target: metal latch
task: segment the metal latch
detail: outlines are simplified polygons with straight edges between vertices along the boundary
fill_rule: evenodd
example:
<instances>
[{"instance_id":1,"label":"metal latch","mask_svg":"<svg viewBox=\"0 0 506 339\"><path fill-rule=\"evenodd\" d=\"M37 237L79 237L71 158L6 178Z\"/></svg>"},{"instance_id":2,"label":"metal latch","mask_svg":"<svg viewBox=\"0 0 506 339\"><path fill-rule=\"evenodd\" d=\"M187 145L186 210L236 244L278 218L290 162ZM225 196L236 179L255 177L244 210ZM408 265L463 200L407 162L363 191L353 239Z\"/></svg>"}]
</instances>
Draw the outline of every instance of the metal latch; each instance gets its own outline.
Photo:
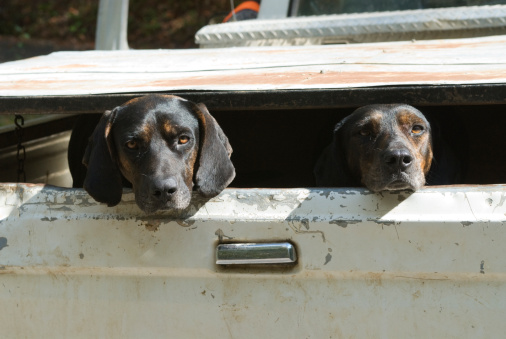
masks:
<instances>
[{"instance_id":1,"label":"metal latch","mask_svg":"<svg viewBox=\"0 0 506 339\"><path fill-rule=\"evenodd\" d=\"M295 247L291 243L285 242L278 243L245 243L223 244L218 244L216 251L216 264L220 265L239 264L283 264L296 262L297 258Z\"/></svg>"}]
</instances>

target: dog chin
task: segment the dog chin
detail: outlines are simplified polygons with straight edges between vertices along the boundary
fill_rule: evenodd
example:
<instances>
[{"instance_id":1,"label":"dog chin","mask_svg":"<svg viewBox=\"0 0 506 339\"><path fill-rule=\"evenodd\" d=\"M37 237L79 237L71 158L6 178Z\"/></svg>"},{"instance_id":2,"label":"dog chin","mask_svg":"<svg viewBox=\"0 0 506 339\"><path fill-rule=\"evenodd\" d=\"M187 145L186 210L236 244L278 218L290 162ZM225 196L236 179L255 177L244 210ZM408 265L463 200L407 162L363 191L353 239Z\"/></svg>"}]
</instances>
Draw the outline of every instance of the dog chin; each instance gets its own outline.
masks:
<instances>
[{"instance_id":1,"label":"dog chin","mask_svg":"<svg viewBox=\"0 0 506 339\"><path fill-rule=\"evenodd\" d=\"M136 202L139 208L145 212L146 214L150 214L155 212L159 210L183 210L189 206L191 198L191 194L184 194L181 196L177 196L165 202L158 200L145 200L136 198Z\"/></svg>"},{"instance_id":2,"label":"dog chin","mask_svg":"<svg viewBox=\"0 0 506 339\"><path fill-rule=\"evenodd\" d=\"M383 183L379 185L366 185L367 188L375 193L383 191L393 191L408 190L415 191L423 186L423 182L416 182L416 180L412 180L408 177L401 176L392 180Z\"/></svg>"},{"instance_id":3,"label":"dog chin","mask_svg":"<svg viewBox=\"0 0 506 339\"><path fill-rule=\"evenodd\" d=\"M390 183L382 189L385 190L391 191L404 190L411 190L415 191L417 189L409 182L408 182L400 180L397 180Z\"/></svg>"},{"instance_id":4,"label":"dog chin","mask_svg":"<svg viewBox=\"0 0 506 339\"><path fill-rule=\"evenodd\" d=\"M181 198L177 197L176 199L168 201L167 202L162 208L163 210L167 209L182 210L188 207L190 203L191 197L191 195L186 196Z\"/></svg>"}]
</instances>

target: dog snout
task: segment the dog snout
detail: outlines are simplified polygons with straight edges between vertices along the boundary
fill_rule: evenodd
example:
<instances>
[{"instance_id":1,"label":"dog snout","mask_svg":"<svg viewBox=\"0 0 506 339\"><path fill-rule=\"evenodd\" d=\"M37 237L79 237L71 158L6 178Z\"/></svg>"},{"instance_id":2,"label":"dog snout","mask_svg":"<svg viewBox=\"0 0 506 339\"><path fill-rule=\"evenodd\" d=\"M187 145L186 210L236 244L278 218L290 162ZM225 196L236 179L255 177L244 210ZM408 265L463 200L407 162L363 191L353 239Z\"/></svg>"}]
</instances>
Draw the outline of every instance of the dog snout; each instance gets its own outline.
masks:
<instances>
[{"instance_id":1,"label":"dog snout","mask_svg":"<svg viewBox=\"0 0 506 339\"><path fill-rule=\"evenodd\" d=\"M169 199L177 192L178 188L176 180L173 178L167 178L169 179L164 179L155 181L152 185L151 190L152 195L159 199L167 200Z\"/></svg>"},{"instance_id":2,"label":"dog snout","mask_svg":"<svg viewBox=\"0 0 506 339\"><path fill-rule=\"evenodd\" d=\"M384 162L387 167L393 170L399 170L404 171L412 165L413 161L413 157L409 150L405 149L394 149L392 150L388 150L384 155Z\"/></svg>"}]
</instances>

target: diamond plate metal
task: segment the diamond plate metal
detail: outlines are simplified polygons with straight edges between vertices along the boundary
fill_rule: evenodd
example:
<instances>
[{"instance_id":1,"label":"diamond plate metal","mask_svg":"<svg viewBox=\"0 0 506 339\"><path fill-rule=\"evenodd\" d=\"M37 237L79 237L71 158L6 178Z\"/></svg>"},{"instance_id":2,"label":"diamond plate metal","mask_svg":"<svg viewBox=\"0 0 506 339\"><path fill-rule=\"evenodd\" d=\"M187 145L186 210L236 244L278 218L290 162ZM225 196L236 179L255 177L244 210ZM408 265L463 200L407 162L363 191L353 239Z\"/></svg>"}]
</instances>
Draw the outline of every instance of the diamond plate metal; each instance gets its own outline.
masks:
<instances>
[{"instance_id":1,"label":"diamond plate metal","mask_svg":"<svg viewBox=\"0 0 506 339\"><path fill-rule=\"evenodd\" d=\"M304 17L296 17L274 20L253 20L206 26L197 32L194 41L202 47L262 46L267 45L302 45L388 41L437 39L444 38L458 38L500 34L506 34L506 5L484 6L462 7L386 12L350 14Z\"/></svg>"}]
</instances>

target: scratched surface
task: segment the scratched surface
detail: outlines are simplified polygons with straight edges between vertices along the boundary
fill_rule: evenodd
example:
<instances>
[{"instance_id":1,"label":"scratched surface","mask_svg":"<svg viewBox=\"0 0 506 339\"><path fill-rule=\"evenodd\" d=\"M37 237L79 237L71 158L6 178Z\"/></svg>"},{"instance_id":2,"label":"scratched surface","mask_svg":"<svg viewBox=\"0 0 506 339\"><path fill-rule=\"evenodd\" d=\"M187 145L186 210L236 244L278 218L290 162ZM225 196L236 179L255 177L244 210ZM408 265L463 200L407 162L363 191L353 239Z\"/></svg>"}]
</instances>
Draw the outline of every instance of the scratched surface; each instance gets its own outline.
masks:
<instances>
[{"instance_id":1,"label":"scratched surface","mask_svg":"<svg viewBox=\"0 0 506 339\"><path fill-rule=\"evenodd\" d=\"M506 35L482 38L396 42L344 45L281 47L259 47L218 49L155 50L59 52L44 56L0 64L0 96L30 96L75 95L167 91L178 90L236 90L249 91L253 90L366 87L396 85L506 83Z\"/></svg>"},{"instance_id":2,"label":"scratched surface","mask_svg":"<svg viewBox=\"0 0 506 339\"><path fill-rule=\"evenodd\" d=\"M121 203L112 208L97 203L82 190L33 185L1 184L0 192L0 303L7 311L0 319L3 337L69 338L73 337L148 338L170 337L184 338L501 338L506 330L506 258L504 254L506 210L506 185L425 188L415 193L399 192L371 193L364 189L228 189L207 202L196 197L185 211L146 215L137 208L132 192L126 192ZM281 241L294 242L298 253L298 264L286 267L226 268L214 264L215 247L220 242Z\"/></svg>"}]
</instances>

